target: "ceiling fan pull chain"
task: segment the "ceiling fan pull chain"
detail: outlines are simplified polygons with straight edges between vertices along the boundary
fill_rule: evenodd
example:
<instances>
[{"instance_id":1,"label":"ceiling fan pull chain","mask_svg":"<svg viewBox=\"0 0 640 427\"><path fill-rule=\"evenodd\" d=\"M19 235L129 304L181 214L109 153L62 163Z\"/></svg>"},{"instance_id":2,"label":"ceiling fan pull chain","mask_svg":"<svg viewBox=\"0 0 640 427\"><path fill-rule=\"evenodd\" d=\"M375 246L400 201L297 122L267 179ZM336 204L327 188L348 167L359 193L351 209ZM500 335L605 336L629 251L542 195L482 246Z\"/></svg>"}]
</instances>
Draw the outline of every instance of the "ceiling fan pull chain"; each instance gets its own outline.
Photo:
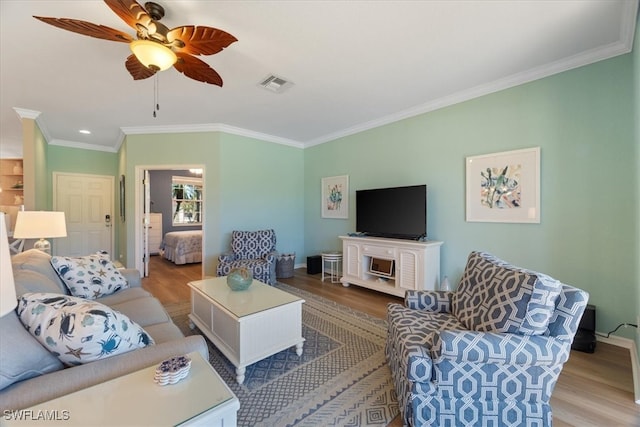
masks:
<instances>
[{"instance_id":1,"label":"ceiling fan pull chain","mask_svg":"<svg viewBox=\"0 0 640 427\"><path fill-rule=\"evenodd\" d=\"M154 76L154 89L153 115L154 119L157 115L156 111L159 111L159 83L158 79L159 79L157 72Z\"/></svg>"},{"instance_id":2,"label":"ceiling fan pull chain","mask_svg":"<svg viewBox=\"0 0 640 427\"><path fill-rule=\"evenodd\" d=\"M153 97L153 106L152 108L153 112L152 114L155 119L156 116L156 112L155 108L156 102L156 89L157 75L155 75L154 78Z\"/></svg>"}]
</instances>

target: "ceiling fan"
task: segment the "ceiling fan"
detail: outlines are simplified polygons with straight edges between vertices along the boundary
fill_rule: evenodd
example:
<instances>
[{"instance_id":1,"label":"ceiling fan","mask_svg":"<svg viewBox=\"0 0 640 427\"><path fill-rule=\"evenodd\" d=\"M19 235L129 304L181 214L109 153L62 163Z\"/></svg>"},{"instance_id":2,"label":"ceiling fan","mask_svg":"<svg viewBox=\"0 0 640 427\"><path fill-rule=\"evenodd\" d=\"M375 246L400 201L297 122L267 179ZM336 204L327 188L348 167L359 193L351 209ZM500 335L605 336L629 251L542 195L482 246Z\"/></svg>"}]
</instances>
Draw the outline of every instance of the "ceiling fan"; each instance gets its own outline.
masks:
<instances>
[{"instance_id":1,"label":"ceiling fan","mask_svg":"<svg viewBox=\"0 0 640 427\"><path fill-rule=\"evenodd\" d=\"M38 20L62 29L105 40L128 43L133 53L126 59L125 65L134 80L146 79L160 71L174 66L179 72L192 79L206 83L222 86L223 82L219 74L206 63L192 55L212 55L221 51L237 40L234 36L226 32L212 27L187 25L170 29L159 22L164 16L165 12L163 7L156 3L146 2L143 7L134 0L104 0L107 5L127 24L135 30L137 38L134 39L131 35L109 27L71 18L57 18L34 16Z\"/></svg>"}]
</instances>

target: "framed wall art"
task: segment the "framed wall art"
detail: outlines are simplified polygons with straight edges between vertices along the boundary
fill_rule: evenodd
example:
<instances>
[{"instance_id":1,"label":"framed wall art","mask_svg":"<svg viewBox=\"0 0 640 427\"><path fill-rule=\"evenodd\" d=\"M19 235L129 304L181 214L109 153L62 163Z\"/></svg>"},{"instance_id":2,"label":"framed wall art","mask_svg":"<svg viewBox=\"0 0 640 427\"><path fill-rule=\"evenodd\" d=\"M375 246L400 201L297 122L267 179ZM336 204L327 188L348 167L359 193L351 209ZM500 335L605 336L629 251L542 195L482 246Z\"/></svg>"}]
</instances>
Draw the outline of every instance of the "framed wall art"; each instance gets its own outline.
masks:
<instances>
[{"instance_id":1,"label":"framed wall art","mask_svg":"<svg viewBox=\"0 0 640 427\"><path fill-rule=\"evenodd\" d=\"M322 205L321 210L322 218L348 219L348 175L341 176L322 178L322 184L321 195L322 199L321 203Z\"/></svg>"},{"instance_id":2,"label":"framed wall art","mask_svg":"<svg viewBox=\"0 0 640 427\"><path fill-rule=\"evenodd\" d=\"M540 147L468 157L466 159L466 221L473 222L540 223Z\"/></svg>"}]
</instances>

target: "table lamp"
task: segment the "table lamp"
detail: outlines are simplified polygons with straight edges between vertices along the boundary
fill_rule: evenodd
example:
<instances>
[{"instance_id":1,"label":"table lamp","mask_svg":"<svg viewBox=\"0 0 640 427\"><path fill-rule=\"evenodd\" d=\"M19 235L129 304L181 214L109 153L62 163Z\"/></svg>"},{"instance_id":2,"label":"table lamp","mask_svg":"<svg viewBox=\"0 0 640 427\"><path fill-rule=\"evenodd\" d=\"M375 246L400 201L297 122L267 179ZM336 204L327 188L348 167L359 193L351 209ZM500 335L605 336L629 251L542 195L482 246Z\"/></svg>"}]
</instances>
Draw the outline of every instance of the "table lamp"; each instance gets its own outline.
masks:
<instances>
[{"instance_id":1,"label":"table lamp","mask_svg":"<svg viewBox=\"0 0 640 427\"><path fill-rule=\"evenodd\" d=\"M14 310L17 305L17 301L13 274L12 269L10 254L8 239L8 235L5 223L5 213L0 213L0 317L5 315Z\"/></svg>"},{"instance_id":2,"label":"table lamp","mask_svg":"<svg viewBox=\"0 0 640 427\"><path fill-rule=\"evenodd\" d=\"M16 223L14 230L13 237L17 239L40 239L34 244L34 248L50 254L51 252L51 245L47 238L67 237L65 218L64 212L41 211L18 211Z\"/></svg>"}]
</instances>

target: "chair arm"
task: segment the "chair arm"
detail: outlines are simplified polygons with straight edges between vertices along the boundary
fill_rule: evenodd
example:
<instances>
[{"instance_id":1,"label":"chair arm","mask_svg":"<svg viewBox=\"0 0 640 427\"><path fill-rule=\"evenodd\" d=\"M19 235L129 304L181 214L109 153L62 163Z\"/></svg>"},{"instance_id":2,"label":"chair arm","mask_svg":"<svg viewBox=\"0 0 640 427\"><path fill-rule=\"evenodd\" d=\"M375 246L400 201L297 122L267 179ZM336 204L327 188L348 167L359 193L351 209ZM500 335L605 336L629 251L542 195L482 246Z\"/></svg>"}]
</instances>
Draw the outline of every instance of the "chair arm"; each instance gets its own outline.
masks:
<instances>
[{"instance_id":1,"label":"chair arm","mask_svg":"<svg viewBox=\"0 0 640 427\"><path fill-rule=\"evenodd\" d=\"M529 366L545 366L560 365L568 360L570 352L570 342L547 336L529 336L506 333L495 333L455 330L441 331L436 338L432 349L432 353L435 365L444 360L481 364L495 364Z\"/></svg>"},{"instance_id":2,"label":"chair arm","mask_svg":"<svg viewBox=\"0 0 640 427\"><path fill-rule=\"evenodd\" d=\"M267 263L275 265L277 259L278 253L279 255L278 251L275 251L275 250L265 254L264 258L267 262Z\"/></svg>"},{"instance_id":3,"label":"chair arm","mask_svg":"<svg viewBox=\"0 0 640 427\"><path fill-rule=\"evenodd\" d=\"M232 252L226 252L219 255L218 260L219 263L229 263L234 261L237 259L236 255Z\"/></svg>"},{"instance_id":4,"label":"chair arm","mask_svg":"<svg viewBox=\"0 0 640 427\"><path fill-rule=\"evenodd\" d=\"M451 302L451 296L454 294L450 291L427 291L407 290L405 294L405 306L412 309L421 310L427 310L435 312L446 313L450 312Z\"/></svg>"}]
</instances>

